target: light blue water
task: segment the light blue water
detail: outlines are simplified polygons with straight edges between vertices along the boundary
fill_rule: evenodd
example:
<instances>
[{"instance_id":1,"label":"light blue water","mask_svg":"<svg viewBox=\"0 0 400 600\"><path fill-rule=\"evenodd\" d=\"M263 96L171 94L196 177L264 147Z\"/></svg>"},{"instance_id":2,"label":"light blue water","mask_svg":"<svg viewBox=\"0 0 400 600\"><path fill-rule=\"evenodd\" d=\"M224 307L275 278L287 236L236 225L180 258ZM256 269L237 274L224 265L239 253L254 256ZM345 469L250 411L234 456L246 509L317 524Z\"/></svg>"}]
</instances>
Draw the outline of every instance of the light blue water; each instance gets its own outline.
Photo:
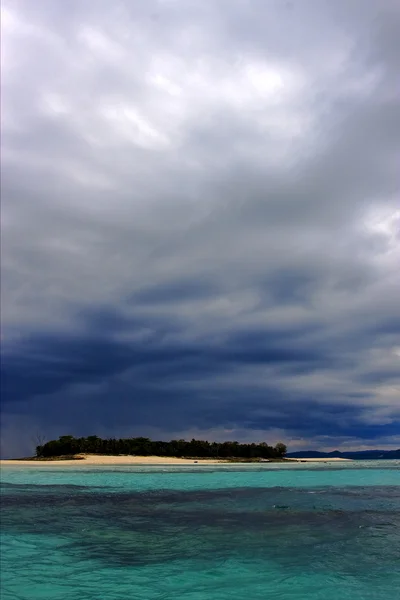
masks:
<instances>
[{"instance_id":1,"label":"light blue water","mask_svg":"<svg viewBox=\"0 0 400 600\"><path fill-rule=\"evenodd\" d=\"M1 474L1 600L111 600L123 599L158 600L265 600L270 598L276 600L400 600L400 462L385 463L347 463L335 466L302 464L278 468L274 465L231 467L87 467L37 466L28 468L5 466Z\"/></svg>"}]
</instances>

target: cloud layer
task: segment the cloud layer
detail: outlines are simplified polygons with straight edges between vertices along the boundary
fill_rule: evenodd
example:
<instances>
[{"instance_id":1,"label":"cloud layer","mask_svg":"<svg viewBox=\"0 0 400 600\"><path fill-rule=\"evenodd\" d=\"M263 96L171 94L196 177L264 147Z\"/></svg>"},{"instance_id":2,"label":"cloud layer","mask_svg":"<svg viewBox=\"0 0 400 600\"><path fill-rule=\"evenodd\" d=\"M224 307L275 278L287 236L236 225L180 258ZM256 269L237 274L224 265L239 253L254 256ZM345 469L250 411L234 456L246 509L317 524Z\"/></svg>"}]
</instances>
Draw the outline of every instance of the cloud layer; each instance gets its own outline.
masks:
<instances>
[{"instance_id":1,"label":"cloud layer","mask_svg":"<svg viewBox=\"0 0 400 600\"><path fill-rule=\"evenodd\" d=\"M3 454L28 451L32 430L51 436L64 433L113 435L146 434L163 437L192 435L225 439L287 441L290 448L400 446L400 214L398 167L400 155L398 79L400 64L400 12L397 2L376 3L372 1L304 2L165 0L143 2L93 0L64 4L46 0L3 1L2 9L2 400Z\"/></svg>"}]
</instances>

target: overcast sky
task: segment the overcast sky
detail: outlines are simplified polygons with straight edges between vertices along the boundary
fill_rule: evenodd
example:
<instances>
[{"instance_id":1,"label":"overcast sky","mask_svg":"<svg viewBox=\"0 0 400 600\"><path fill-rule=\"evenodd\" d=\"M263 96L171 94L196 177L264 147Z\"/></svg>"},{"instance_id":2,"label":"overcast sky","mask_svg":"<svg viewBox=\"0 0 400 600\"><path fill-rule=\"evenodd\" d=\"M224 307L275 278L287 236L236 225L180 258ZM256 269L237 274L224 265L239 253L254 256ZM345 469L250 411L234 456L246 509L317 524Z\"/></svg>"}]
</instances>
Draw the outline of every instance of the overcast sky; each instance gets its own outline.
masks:
<instances>
[{"instance_id":1,"label":"overcast sky","mask_svg":"<svg viewBox=\"0 0 400 600\"><path fill-rule=\"evenodd\" d=\"M395 0L112 0L2 0L2 454L8 456L32 452L36 432L51 438L60 435L147 435L160 439L199 437L220 440L286 442L290 449L398 448L400 444L400 85L400 4Z\"/></svg>"}]
</instances>

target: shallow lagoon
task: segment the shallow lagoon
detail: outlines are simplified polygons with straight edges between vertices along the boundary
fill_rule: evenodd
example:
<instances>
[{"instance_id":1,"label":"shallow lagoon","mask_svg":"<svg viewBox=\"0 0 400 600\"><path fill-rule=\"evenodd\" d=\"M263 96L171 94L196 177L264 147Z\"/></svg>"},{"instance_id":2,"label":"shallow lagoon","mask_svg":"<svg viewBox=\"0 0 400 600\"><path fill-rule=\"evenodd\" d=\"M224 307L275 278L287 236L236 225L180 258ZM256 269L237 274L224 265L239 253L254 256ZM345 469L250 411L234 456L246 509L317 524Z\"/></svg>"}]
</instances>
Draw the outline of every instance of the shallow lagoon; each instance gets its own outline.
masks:
<instances>
[{"instance_id":1,"label":"shallow lagoon","mask_svg":"<svg viewBox=\"0 0 400 600\"><path fill-rule=\"evenodd\" d=\"M175 599L206 600L249 599L394 600L400 596L400 463L393 461L366 463L271 465L148 467L65 467L59 466L3 467L1 477L2 506L1 599L98 600L124 599L163 600Z\"/></svg>"}]
</instances>

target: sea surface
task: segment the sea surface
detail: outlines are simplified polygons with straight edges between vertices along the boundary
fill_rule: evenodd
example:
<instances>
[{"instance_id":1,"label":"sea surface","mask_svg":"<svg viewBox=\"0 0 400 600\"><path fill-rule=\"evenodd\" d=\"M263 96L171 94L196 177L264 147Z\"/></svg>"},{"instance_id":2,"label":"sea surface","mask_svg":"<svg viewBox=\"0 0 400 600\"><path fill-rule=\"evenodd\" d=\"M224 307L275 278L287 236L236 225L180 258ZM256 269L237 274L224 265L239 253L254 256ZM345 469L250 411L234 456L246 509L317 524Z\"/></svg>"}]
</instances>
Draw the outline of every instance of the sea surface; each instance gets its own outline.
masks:
<instances>
[{"instance_id":1,"label":"sea surface","mask_svg":"<svg viewBox=\"0 0 400 600\"><path fill-rule=\"evenodd\" d=\"M338 600L400 600L400 461L326 464L220 466L128 467L4 466L1 471L1 600Z\"/></svg>"}]
</instances>

